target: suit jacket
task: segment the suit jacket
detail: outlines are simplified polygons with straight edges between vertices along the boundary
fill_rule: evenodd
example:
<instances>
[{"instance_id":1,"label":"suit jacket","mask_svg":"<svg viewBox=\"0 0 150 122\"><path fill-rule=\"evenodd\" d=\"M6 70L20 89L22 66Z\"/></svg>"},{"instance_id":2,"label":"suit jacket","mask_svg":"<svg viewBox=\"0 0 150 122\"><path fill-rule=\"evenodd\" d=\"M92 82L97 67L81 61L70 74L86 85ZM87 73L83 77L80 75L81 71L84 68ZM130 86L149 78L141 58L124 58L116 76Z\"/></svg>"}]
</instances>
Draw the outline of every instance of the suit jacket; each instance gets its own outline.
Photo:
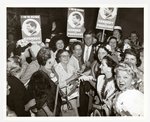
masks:
<instances>
[{"instance_id":1,"label":"suit jacket","mask_svg":"<svg viewBox=\"0 0 150 122\"><path fill-rule=\"evenodd\" d=\"M88 60L91 64L94 60L94 46L92 44L92 48L90 53L89 60ZM82 59L84 62L84 55L85 47L85 43L83 46L83 52Z\"/></svg>"},{"instance_id":2,"label":"suit jacket","mask_svg":"<svg viewBox=\"0 0 150 122\"><path fill-rule=\"evenodd\" d=\"M94 46L92 44L92 48L90 53L89 60L87 60L91 63L89 64L93 64L92 63L94 60ZM83 50L82 59L85 64L84 59L84 55L85 47L85 43L83 46ZM91 69L91 65L90 66L87 66L85 70L85 71L89 69Z\"/></svg>"}]
</instances>

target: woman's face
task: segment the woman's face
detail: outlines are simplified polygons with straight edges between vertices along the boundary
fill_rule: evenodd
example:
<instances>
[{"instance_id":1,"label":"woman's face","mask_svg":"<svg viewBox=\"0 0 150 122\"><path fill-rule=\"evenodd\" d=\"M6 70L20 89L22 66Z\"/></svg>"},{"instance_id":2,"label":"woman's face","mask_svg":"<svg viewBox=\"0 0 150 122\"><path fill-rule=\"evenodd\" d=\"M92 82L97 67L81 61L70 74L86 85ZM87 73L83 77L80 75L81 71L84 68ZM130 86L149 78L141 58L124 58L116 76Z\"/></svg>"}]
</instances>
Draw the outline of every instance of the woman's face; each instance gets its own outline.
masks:
<instances>
[{"instance_id":1,"label":"woman's face","mask_svg":"<svg viewBox=\"0 0 150 122\"><path fill-rule=\"evenodd\" d=\"M137 60L135 56L130 54L126 54L124 61L124 62L132 65L132 66L136 66L137 62Z\"/></svg>"},{"instance_id":2,"label":"woman's face","mask_svg":"<svg viewBox=\"0 0 150 122\"><path fill-rule=\"evenodd\" d=\"M103 59L101 65L100 64L101 73L102 73L106 74L108 71L110 67L108 67L106 59Z\"/></svg>"},{"instance_id":3,"label":"woman's face","mask_svg":"<svg viewBox=\"0 0 150 122\"><path fill-rule=\"evenodd\" d=\"M56 43L56 48L57 50L64 49L64 44L63 40L58 40Z\"/></svg>"},{"instance_id":4,"label":"woman's face","mask_svg":"<svg viewBox=\"0 0 150 122\"><path fill-rule=\"evenodd\" d=\"M67 52L63 52L60 56L60 62L66 64L68 64L70 58L70 54Z\"/></svg>"},{"instance_id":5,"label":"woman's face","mask_svg":"<svg viewBox=\"0 0 150 122\"><path fill-rule=\"evenodd\" d=\"M55 62L55 57L53 51L51 51L51 58L49 58L46 62L45 69L50 70L51 70L51 69Z\"/></svg>"},{"instance_id":6,"label":"woman's face","mask_svg":"<svg viewBox=\"0 0 150 122\"><path fill-rule=\"evenodd\" d=\"M119 31L120 30L114 30L113 32L113 36L117 38L118 39L120 39L121 35Z\"/></svg>"},{"instance_id":7,"label":"woman's face","mask_svg":"<svg viewBox=\"0 0 150 122\"><path fill-rule=\"evenodd\" d=\"M103 42L105 40L102 40L102 33L100 31L97 35L98 39L99 42Z\"/></svg>"},{"instance_id":8,"label":"woman's face","mask_svg":"<svg viewBox=\"0 0 150 122\"><path fill-rule=\"evenodd\" d=\"M76 57L81 57L82 55L82 47L80 45L76 45L73 51L73 53L75 56Z\"/></svg>"},{"instance_id":9,"label":"woman's face","mask_svg":"<svg viewBox=\"0 0 150 122\"><path fill-rule=\"evenodd\" d=\"M126 71L122 70L119 70L116 75L116 79L118 88L121 90L125 90L131 87L133 79L132 74L130 74Z\"/></svg>"},{"instance_id":10,"label":"woman's face","mask_svg":"<svg viewBox=\"0 0 150 122\"><path fill-rule=\"evenodd\" d=\"M106 50L103 48L99 48L98 53L98 58L100 62L103 58L105 56L108 54Z\"/></svg>"},{"instance_id":11,"label":"woman's face","mask_svg":"<svg viewBox=\"0 0 150 122\"><path fill-rule=\"evenodd\" d=\"M116 46L117 40L116 39L112 39L109 41L109 45L111 46L111 49L115 49L117 45Z\"/></svg>"}]
</instances>

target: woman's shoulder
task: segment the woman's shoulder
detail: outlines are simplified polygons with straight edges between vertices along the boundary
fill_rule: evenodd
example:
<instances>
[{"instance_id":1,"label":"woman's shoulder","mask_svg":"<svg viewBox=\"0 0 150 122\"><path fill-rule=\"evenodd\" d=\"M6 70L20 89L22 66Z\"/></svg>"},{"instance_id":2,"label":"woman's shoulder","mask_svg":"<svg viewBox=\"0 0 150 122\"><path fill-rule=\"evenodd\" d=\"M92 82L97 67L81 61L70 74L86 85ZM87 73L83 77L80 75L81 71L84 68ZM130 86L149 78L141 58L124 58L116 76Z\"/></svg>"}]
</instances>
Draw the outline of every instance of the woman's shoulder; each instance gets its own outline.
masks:
<instances>
[{"instance_id":1,"label":"woman's shoulder","mask_svg":"<svg viewBox=\"0 0 150 122\"><path fill-rule=\"evenodd\" d=\"M104 81L105 75L99 75L97 79L97 81Z\"/></svg>"},{"instance_id":2,"label":"woman's shoulder","mask_svg":"<svg viewBox=\"0 0 150 122\"><path fill-rule=\"evenodd\" d=\"M54 67L56 71L57 71L61 69L62 69L62 67L61 63L56 63L58 64L54 66L56 67Z\"/></svg>"},{"instance_id":3,"label":"woman's shoulder","mask_svg":"<svg viewBox=\"0 0 150 122\"><path fill-rule=\"evenodd\" d=\"M12 86L16 87L19 86L19 87L22 86L20 87L24 86L22 82L20 81L21 80L14 76L7 76L7 80L9 85Z\"/></svg>"},{"instance_id":4,"label":"woman's shoulder","mask_svg":"<svg viewBox=\"0 0 150 122\"><path fill-rule=\"evenodd\" d=\"M99 74L98 79L104 79L105 77L105 75L100 75Z\"/></svg>"}]
</instances>

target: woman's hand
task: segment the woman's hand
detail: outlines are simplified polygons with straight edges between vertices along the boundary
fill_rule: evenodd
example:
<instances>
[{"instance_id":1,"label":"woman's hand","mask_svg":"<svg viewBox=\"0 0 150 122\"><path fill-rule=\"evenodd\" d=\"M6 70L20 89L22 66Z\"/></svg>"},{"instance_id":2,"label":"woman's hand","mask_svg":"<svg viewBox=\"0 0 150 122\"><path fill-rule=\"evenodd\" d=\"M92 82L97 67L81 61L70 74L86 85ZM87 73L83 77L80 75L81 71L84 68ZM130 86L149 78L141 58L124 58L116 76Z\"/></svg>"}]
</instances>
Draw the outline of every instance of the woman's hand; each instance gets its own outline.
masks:
<instances>
[{"instance_id":1,"label":"woman's hand","mask_svg":"<svg viewBox=\"0 0 150 122\"><path fill-rule=\"evenodd\" d=\"M105 100L103 100L103 101L107 107L111 110L112 105L112 101L109 99Z\"/></svg>"}]
</instances>

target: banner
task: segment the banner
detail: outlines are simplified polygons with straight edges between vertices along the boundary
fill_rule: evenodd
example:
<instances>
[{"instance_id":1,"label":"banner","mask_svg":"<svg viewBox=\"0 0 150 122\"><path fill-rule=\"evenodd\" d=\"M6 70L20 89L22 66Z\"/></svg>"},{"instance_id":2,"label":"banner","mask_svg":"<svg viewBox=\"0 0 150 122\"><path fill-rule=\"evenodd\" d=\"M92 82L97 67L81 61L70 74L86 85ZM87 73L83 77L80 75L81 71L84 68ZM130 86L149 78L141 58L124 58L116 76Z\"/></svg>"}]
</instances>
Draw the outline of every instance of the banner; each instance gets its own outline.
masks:
<instances>
[{"instance_id":1,"label":"banner","mask_svg":"<svg viewBox=\"0 0 150 122\"><path fill-rule=\"evenodd\" d=\"M100 8L99 10L97 22L96 27L96 29L100 29L113 31L113 28L115 24L117 13L117 8L114 8L110 7L108 8Z\"/></svg>"},{"instance_id":2,"label":"banner","mask_svg":"<svg viewBox=\"0 0 150 122\"><path fill-rule=\"evenodd\" d=\"M41 31L40 15L21 15L20 18L21 16L21 20L22 34L22 38L32 43L38 43L42 42Z\"/></svg>"},{"instance_id":3,"label":"banner","mask_svg":"<svg viewBox=\"0 0 150 122\"><path fill-rule=\"evenodd\" d=\"M83 38L83 34L85 30L84 25L84 10L82 9L70 8L68 9L68 13L67 28L67 35L68 37Z\"/></svg>"}]
</instances>

